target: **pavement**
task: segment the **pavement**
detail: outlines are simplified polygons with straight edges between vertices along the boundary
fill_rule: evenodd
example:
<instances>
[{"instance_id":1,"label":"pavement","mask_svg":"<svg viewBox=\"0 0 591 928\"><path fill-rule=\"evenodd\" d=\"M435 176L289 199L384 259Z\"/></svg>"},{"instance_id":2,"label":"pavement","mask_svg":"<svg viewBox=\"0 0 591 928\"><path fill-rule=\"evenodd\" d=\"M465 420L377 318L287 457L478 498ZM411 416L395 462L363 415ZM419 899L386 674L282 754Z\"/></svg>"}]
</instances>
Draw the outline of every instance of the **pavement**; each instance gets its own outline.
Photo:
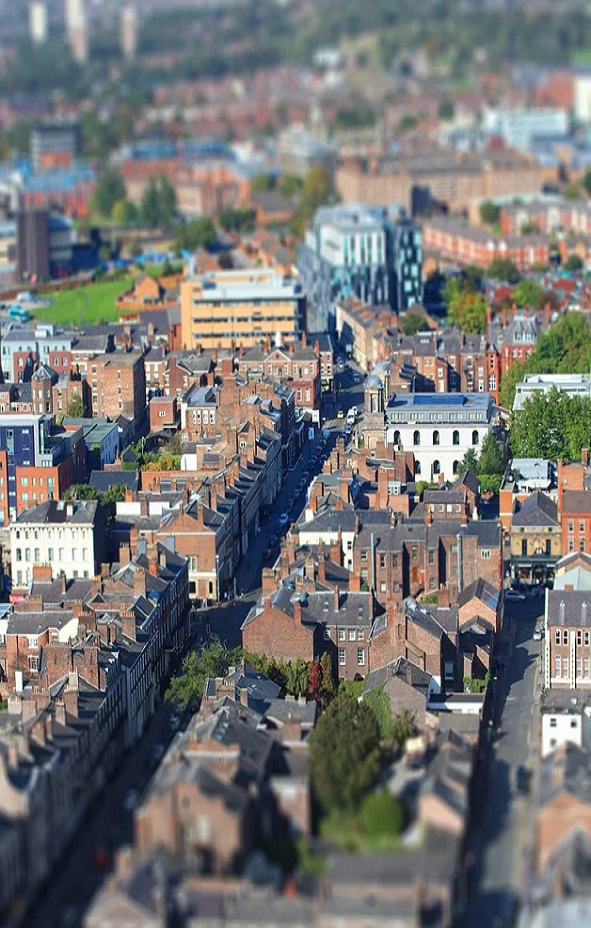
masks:
<instances>
[{"instance_id":1,"label":"pavement","mask_svg":"<svg viewBox=\"0 0 591 928\"><path fill-rule=\"evenodd\" d=\"M526 602L505 603L513 646L508 652L505 668L493 685L493 718L496 725L481 760L482 769L472 826L467 841L466 864L468 903L464 917L458 921L465 927L493 928L511 924L510 913L530 870L533 861L535 812L539 767L539 723L541 652L542 642L534 642L532 637L535 624L543 616L544 600L527 597ZM516 790L516 771L521 764L533 772L530 793L522 794Z\"/></svg>"}]
</instances>

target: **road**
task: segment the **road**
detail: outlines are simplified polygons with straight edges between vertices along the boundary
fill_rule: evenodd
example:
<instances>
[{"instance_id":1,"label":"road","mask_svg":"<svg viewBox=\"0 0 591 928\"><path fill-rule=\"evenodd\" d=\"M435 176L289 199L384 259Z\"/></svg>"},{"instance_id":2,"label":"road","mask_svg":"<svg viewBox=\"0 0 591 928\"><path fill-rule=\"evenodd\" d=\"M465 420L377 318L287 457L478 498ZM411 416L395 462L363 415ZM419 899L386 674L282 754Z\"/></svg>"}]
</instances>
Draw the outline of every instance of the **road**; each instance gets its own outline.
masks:
<instances>
[{"instance_id":1,"label":"road","mask_svg":"<svg viewBox=\"0 0 591 928\"><path fill-rule=\"evenodd\" d=\"M530 865L534 837L533 830L535 798L539 765L539 705L541 658L541 643L533 641L532 635L536 622L543 618L544 600L529 598L524 602L507 603L506 608L511 624L509 630L515 644L508 654L508 663L495 686L493 716L499 725L482 759L482 787L467 848L467 859L476 861L469 882L469 901L464 925L485 928L501 924L509 902L518 894ZM531 792L523 796L515 788L516 770L521 764L533 771Z\"/></svg>"}]
</instances>

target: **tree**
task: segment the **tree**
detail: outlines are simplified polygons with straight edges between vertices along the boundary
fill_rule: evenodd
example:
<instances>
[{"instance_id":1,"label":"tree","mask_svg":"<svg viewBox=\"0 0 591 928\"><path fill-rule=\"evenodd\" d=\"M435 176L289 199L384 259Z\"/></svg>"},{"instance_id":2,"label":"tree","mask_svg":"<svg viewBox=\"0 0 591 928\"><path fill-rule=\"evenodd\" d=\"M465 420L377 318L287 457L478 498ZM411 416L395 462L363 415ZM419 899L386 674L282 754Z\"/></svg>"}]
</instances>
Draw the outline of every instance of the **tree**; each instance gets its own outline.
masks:
<instances>
[{"instance_id":1,"label":"tree","mask_svg":"<svg viewBox=\"0 0 591 928\"><path fill-rule=\"evenodd\" d=\"M316 701L320 698L320 690L321 674L319 661L312 661L309 668L308 693L309 698Z\"/></svg>"},{"instance_id":2,"label":"tree","mask_svg":"<svg viewBox=\"0 0 591 928\"><path fill-rule=\"evenodd\" d=\"M67 416L73 418L79 418L84 417L86 412L84 402L81 393L76 393L69 402L66 413Z\"/></svg>"},{"instance_id":3,"label":"tree","mask_svg":"<svg viewBox=\"0 0 591 928\"><path fill-rule=\"evenodd\" d=\"M334 697L336 692L336 687L331 657L329 653L325 651L320 660L320 695L324 705L328 705Z\"/></svg>"},{"instance_id":4,"label":"tree","mask_svg":"<svg viewBox=\"0 0 591 928\"><path fill-rule=\"evenodd\" d=\"M333 190L329 173L322 165L314 165L307 172L304 182L302 194L302 202L309 216L312 216L318 208L324 205L330 200Z\"/></svg>"},{"instance_id":5,"label":"tree","mask_svg":"<svg viewBox=\"0 0 591 928\"><path fill-rule=\"evenodd\" d=\"M275 180L270 174L262 173L255 176L251 182L250 189L252 193L258 193L267 192L275 188Z\"/></svg>"},{"instance_id":6,"label":"tree","mask_svg":"<svg viewBox=\"0 0 591 928\"><path fill-rule=\"evenodd\" d=\"M479 207L479 211L481 222L485 225L491 226L495 224L499 221L500 213L500 207L491 201L489 200L484 200Z\"/></svg>"},{"instance_id":7,"label":"tree","mask_svg":"<svg viewBox=\"0 0 591 928\"><path fill-rule=\"evenodd\" d=\"M288 664L287 675L287 688L288 692L297 697L302 696L306 696L309 686L309 665L300 657Z\"/></svg>"},{"instance_id":8,"label":"tree","mask_svg":"<svg viewBox=\"0 0 591 928\"><path fill-rule=\"evenodd\" d=\"M518 307L536 310L542 307L544 300L544 292L541 286L532 280L524 279L519 282L513 291L512 298Z\"/></svg>"},{"instance_id":9,"label":"tree","mask_svg":"<svg viewBox=\"0 0 591 928\"><path fill-rule=\"evenodd\" d=\"M91 209L106 218L110 218L115 204L119 200L125 199L126 195L126 191L125 182L121 174L114 169L108 168L103 174L91 198Z\"/></svg>"},{"instance_id":10,"label":"tree","mask_svg":"<svg viewBox=\"0 0 591 928\"><path fill-rule=\"evenodd\" d=\"M405 314L402 319L402 327L405 335L413 335L419 332L427 331L429 327L424 316L420 313L411 311Z\"/></svg>"},{"instance_id":11,"label":"tree","mask_svg":"<svg viewBox=\"0 0 591 928\"><path fill-rule=\"evenodd\" d=\"M365 834L369 837L377 837L383 835L395 836L401 833L404 822L404 811L401 801L384 789L370 793L364 800L360 810L361 821Z\"/></svg>"},{"instance_id":12,"label":"tree","mask_svg":"<svg viewBox=\"0 0 591 928\"><path fill-rule=\"evenodd\" d=\"M477 475L502 475L504 471L504 464L502 455L497 442L492 433L488 433L483 443L480 456L478 463Z\"/></svg>"},{"instance_id":13,"label":"tree","mask_svg":"<svg viewBox=\"0 0 591 928\"><path fill-rule=\"evenodd\" d=\"M211 219L205 216L199 217L180 227L175 242L175 249L181 250L194 251L201 248L207 249L214 246L217 240L217 235L215 227Z\"/></svg>"},{"instance_id":14,"label":"tree","mask_svg":"<svg viewBox=\"0 0 591 928\"><path fill-rule=\"evenodd\" d=\"M450 301L448 305L447 319L449 323L458 327L461 331L466 333L481 334L485 333L488 309L488 302L482 293L471 290L467 291L456 283L456 287L449 289Z\"/></svg>"},{"instance_id":15,"label":"tree","mask_svg":"<svg viewBox=\"0 0 591 928\"><path fill-rule=\"evenodd\" d=\"M523 223L520 227L520 233L525 236L530 235L539 234L539 229L535 222L529 221Z\"/></svg>"},{"instance_id":16,"label":"tree","mask_svg":"<svg viewBox=\"0 0 591 928\"><path fill-rule=\"evenodd\" d=\"M522 408L515 411L512 417L510 437L511 449L515 457L536 457L554 460L562 459L571 460L580 459L581 449L588 446L591 441L591 398L576 396L571 397L554 386L547 395L538 390L526 400Z\"/></svg>"},{"instance_id":17,"label":"tree","mask_svg":"<svg viewBox=\"0 0 591 928\"><path fill-rule=\"evenodd\" d=\"M449 121L453 120L455 113L455 107L452 101L445 100L440 103L438 111L439 119L445 121Z\"/></svg>"},{"instance_id":18,"label":"tree","mask_svg":"<svg viewBox=\"0 0 591 928\"><path fill-rule=\"evenodd\" d=\"M138 217L138 211L136 205L126 198L118 199L114 204L111 215L112 221L118 225L126 226L137 221Z\"/></svg>"},{"instance_id":19,"label":"tree","mask_svg":"<svg viewBox=\"0 0 591 928\"><path fill-rule=\"evenodd\" d=\"M511 410L513 403L515 394L516 384L523 380L528 366L526 362L522 361L515 361L505 373L502 378L499 390L499 403L500 407L506 410Z\"/></svg>"},{"instance_id":20,"label":"tree","mask_svg":"<svg viewBox=\"0 0 591 928\"><path fill-rule=\"evenodd\" d=\"M391 706L389 698L382 688L376 688L371 690L363 695L363 702L371 708L377 720L382 741L388 741L392 737L393 725L393 720Z\"/></svg>"},{"instance_id":21,"label":"tree","mask_svg":"<svg viewBox=\"0 0 591 928\"><path fill-rule=\"evenodd\" d=\"M277 184L277 188L284 198L290 200L297 196L301 195L303 188L303 180L299 176L286 173L282 175Z\"/></svg>"},{"instance_id":22,"label":"tree","mask_svg":"<svg viewBox=\"0 0 591 928\"><path fill-rule=\"evenodd\" d=\"M469 448L460 461L458 467L458 473L461 474L470 471L476 475L478 468L478 460L476 452L473 448Z\"/></svg>"},{"instance_id":23,"label":"tree","mask_svg":"<svg viewBox=\"0 0 591 928\"><path fill-rule=\"evenodd\" d=\"M173 221L177 214L177 198L175 188L167 177L163 176L160 179L158 193L160 217L160 225L168 228Z\"/></svg>"},{"instance_id":24,"label":"tree","mask_svg":"<svg viewBox=\"0 0 591 928\"><path fill-rule=\"evenodd\" d=\"M180 672L172 678L164 698L180 709L196 706L203 694L206 678L224 676L228 671L228 667L239 659L239 649L230 652L217 638L216 639L200 651L192 651L184 658Z\"/></svg>"},{"instance_id":25,"label":"tree","mask_svg":"<svg viewBox=\"0 0 591 928\"><path fill-rule=\"evenodd\" d=\"M70 486L66 492L66 497L70 499L83 500L98 500L100 497L100 493L96 488L86 484L75 484Z\"/></svg>"},{"instance_id":26,"label":"tree","mask_svg":"<svg viewBox=\"0 0 591 928\"><path fill-rule=\"evenodd\" d=\"M392 738L399 750L402 750L405 744L408 739L415 736L417 731L415 722L413 717L407 708L403 708L400 713L393 717L392 726Z\"/></svg>"},{"instance_id":27,"label":"tree","mask_svg":"<svg viewBox=\"0 0 591 928\"><path fill-rule=\"evenodd\" d=\"M578 184L572 183L565 186L563 190L563 195L566 199L573 200L578 199L581 195L581 190Z\"/></svg>"},{"instance_id":28,"label":"tree","mask_svg":"<svg viewBox=\"0 0 591 928\"><path fill-rule=\"evenodd\" d=\"M309 740L308 765L315 794L321 806L327 813L334 809L353 810L357 808L379 777L381 762L379 726L371 707L349 696L339 695L332 702L320 718Z\"/></svg>"},{"instance_id":29,"label":"tree","mask_svg":"<svg viewBox=\"0 0 591 928\"><path fill-rule=\"evenodd\" d=\"M151 177L148 181L147 185L143 193L140 206L140 214L142 222L151 228L155 228L159 225L160 213L159 194L157 182L155 178Z\"/></svg>"},{"instance_id":30,"label":"tree","mask_svg":"<svg viewBox=\"0 0 591 928\"><path fill-rule=\"evenodd\" d=\"M584 265L583 261L578 254L575 253L570 255L562 265L565 270L570 271L578 271L582 269Z\"/></svg>"},{"instance_id":31,"label":"tree","mask_svg":"<svg viewBox=\"0 0 591 928\"><path fill-rule=\"evenodd\" d=\"M490 262L488 269L488 276L494 279L505 281L512 284L518 282L521 277L519 270L513 262L508 259L502 258L497 258Z\"/></svg>"},{"instance_id":32,"label":"tree","mask_svg":"<svg viewBox=\"0 0 591 928\"><path fill-rule=\"evenodd\" d=\"M582 185L588 194L591 194L591 170L587 170L582 180Z\"/></svg>"}]
</instances>

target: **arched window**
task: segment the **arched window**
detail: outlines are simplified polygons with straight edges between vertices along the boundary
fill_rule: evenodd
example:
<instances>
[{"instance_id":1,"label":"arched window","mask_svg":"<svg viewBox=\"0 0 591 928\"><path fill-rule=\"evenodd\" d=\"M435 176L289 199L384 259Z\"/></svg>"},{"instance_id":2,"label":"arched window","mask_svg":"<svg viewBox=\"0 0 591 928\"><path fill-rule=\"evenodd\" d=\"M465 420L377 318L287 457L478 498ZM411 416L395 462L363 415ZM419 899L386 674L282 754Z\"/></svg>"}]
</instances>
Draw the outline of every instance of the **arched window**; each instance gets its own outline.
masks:
<instances>
[{"instance_id":1,"label":"arched window","mask_svg":"<svg viewBox=\"0 0 591 928\"><path fill-rule=\"evenodd\" d=\"M433 445L439 445L440 443L440 434L438 430L433 431Z\"/></svg>"},{"instance_id":2,"label":"arched window","mask_svg":"<svg viewBox=\"0 0 591 928\"><path fill-rule=\"evenodd\" d=\"M453 433L453 437L452 441L454 446L458 446L460 443L460 435L458 430L454 430Z\"/></svg>"},{"instance_id":3,"label":"arched window","mask_svg":"<svg viewBox=\"0 0 591 928\"><path fill-rule=\"evenodd\" d=\"M479 441L479 435L477 430L472 431L472 445L478 445Z\"/></svg>"},{"instance_id":4,"label":"arched window","mask_svg":"<svg viewBox=\"0 0 591 928\"><path fill-rule=\"evenodd\" d=\"M459 462L456 460L454 460L453 463L453 473L454 475L458 474L459 468Z\"/></svg>"},{"instance_id":5,"label":"arched window","mask_svg":"<svg viewBox=\"0 0 591 928\"><path fill-rule=\"evenodd\" d=\"M414 431L413 440L413 444L416 446L420 445L420 432L417 430Z\"/></svg>"},{"instance_id":6,"label":"arched window","mask_svg":"<svg viewBox=\"0 0 591 928\"><path fill-rule=\"evenodd\" d=\"M415 461L415 466L414 471L415 477L420 476L421 472L421 466L419 460Z\"/></svg>"},{"instance_id":7,"label":"arched window","mask_svg":"<svg viewBox=\"0 0 591 928\"><path fill-rule=\"evenodd\" d=\"M441 471L440 464L441 463L437 460L436 459L433 463L433 475L439 475Z\"/></svg>"},{"instance_id":8,"label":"arched window","mask_svg":"<svg viewBox=\"0 0 591 928\"><path fill-rule=\"evenodd\" d=\"M394 433L394 445L399 446L400 444L400 432L401 431L397 430Z\"/></svg>"}]
</instances>

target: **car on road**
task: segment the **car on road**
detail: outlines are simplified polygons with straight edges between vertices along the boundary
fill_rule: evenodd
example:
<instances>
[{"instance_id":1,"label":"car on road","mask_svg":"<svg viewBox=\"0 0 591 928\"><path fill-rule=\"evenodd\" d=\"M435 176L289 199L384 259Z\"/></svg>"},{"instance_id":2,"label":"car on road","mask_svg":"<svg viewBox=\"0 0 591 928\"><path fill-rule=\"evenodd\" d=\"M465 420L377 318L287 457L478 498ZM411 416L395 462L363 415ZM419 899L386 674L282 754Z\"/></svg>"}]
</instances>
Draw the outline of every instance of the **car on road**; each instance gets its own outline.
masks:
<instances>
[{"instance_id":1,"label":"car on road","mask_svg":"<svg viewBox=\"0 0 591 928\"><path fill-rule=\"evenodd\" d=\"M336 417L338 419L342 419L345 417L345 413L343 409L341 408L339 408L337 412Z\"/></svg>"},{"instance_id":2,"label":"car on road","mask_svg":"<svg viewBox=\"0 0 591 928\"><path fill-rule=\"evenodd\" d=\"M536 626L533 633L533 640L536 641L541 641L543 637L543 633L541 628L540 626Z\"/></svg>"},{"instance_id":3,"label":"car on road","mask_svg":"<svg viewBox=\"0 0 591 928\"><path fill-rule=\"evenodd\" d=\"M510 601L521 602L525 602L526 598L525 594L519 590L511 588L505 591L505 599Z\"/></svg>"},{"instance_id":4,"label":"car on road","mask_svg":"<svg viewBox=\"0 0 591 928\"><path fill-rule=\"evenodd\" d=\"M126 810L130 812L134 810L138 804L139 798L139 792L136 788L132 788L127 791L124 800L124 806Z\"/></svg>"},{"instance_id":5,"label":"car on road","mask_svg":"<svg viewBox=\"0 0 591 928\"><path fill-rule=\"evenodd\" d=\"M176 730L180 722L180 718L178 714L174 713L169 717L169 725L172 730Z\"/></svg>"},{"instance_id":6,"label":"car on road","mask_svg":"<svg viewBox=\"0 0 591 928\"><path fill-rule=\"evenodd\" d=\"M545 598L546 587L544 585L540 585L533 588L532 593L533 598Z\"/></svg>"},{"instance_id":7,"label":"car on road","mask_svg":"<svg viewBox=\"0 0 591 928\"><path fill-rule=\"evenodd\" d=\"M353 380L356 385L360 383L361 381L361 379L359 375L358 374L354 374L353 376Z\"/></svg>"},{"instance_id":8,"label":"car on road","mask_svg":"<svg viewBox=\"0 0 591 928\"><path fill-rule=\"evenodd\" d=\"M283 528L287 526L289 522L289 515L287 511L285 511L280 514L279 519L279 525L282 529Z\"/></svg>"}]
</instances>

